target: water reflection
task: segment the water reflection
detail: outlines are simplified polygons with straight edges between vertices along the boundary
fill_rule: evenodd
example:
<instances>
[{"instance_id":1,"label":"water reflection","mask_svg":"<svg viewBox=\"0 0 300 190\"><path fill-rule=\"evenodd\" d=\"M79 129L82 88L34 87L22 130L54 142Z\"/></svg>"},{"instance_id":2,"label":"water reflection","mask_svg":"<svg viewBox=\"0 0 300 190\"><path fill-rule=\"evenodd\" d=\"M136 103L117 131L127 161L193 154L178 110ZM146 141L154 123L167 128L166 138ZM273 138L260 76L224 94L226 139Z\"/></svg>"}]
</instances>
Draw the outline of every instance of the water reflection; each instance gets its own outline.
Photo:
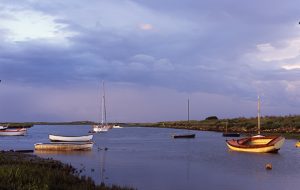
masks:
<instances>
[{"instance_id":1,"label":"water reflection","mask_svg":"<svg viewBox=\"0 0 300 190\"><path fill-rule=\"evenodd\" d=\"M100 176L101 174L101 183L105 183L105 165L106 155L106 151L103 151L100 163L101 163Z\"/></svg>"}]
</instances>

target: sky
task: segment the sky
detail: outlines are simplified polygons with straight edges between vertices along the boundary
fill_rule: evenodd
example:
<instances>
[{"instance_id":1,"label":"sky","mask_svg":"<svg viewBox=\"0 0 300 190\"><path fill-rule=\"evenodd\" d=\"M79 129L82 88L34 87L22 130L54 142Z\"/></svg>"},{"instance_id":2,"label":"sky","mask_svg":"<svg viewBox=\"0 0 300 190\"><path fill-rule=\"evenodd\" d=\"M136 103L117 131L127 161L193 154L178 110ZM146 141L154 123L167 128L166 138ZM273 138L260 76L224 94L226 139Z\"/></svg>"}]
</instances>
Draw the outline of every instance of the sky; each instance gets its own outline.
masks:
<instances>
[{"instance_id":1,"label":"sky","mask_svg":"<svg viewBox=\"0 0 300 190\"><path fill-rule=\"evenodd\" d=\"M299 114L300 98L300 2L296 0L255 0L251 1L225 0L93 0L86 1L78 0L0 0L0 122L12 121L16 122L29 121L74 121L80 120L101 121L101 112L102 80L105 84L107 116L109 122L149 122L179 120L187 120L187 101L190 100L190 119L200 120L213 115L220 118L253 117L257 116L257 96L261 97L261 115L280 115Z\"/></svg>"}]
</instances>

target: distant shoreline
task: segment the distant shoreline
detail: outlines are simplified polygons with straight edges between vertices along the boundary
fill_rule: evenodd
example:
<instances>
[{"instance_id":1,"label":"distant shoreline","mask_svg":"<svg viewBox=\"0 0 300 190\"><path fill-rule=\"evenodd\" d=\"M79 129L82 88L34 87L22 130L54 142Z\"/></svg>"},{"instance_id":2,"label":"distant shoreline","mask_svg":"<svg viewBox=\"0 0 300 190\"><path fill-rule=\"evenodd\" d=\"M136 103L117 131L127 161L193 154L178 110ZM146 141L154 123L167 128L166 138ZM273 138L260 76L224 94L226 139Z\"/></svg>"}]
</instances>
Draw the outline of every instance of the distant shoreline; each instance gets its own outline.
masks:
<instances>
[{"instance_id":1,"label":"distant shoreline","mask_svg":"<svg viewBox=\"0 0 300 190\"><path fill-rule=\"evenodd\" d=\"M228 119L219 119L215 116L211 116L203 120L194 120L186 121L188 120L176 121L166 121L150 123L116 123L119 125L123 125L129 127L136 127L134 126L146 127L169 128L180 129L195 130L206 131L225 132L226 122L228 127L228 132L234 132L244 134L257 134L257 118L247 118L243 117ZM293 138L300 139L300 115L290 115L286 116L269 116L261 117L261 132L265 134L280 134L288 138ZM34 125L91 125L96 124L96 122L90 121L73 121L69 122L23 122L18 123L16 122L0 123L0 125L7 125L7 123L9 127L31 127Z\"/></svg>"},{"instance_id":2,"label":"distant shoreline","mask_svg":"<svg viewBox=\"0 0 300 190\"><path fill-rule=\"evenodd\" d=\"M227 131L230 132L245 134L246 135L257 134L257 118L244 118L244 117L229 119L218 119L214 116L208 118L204 120L176 121L170 121L151 123L134 123L126 124L130 127L138 126L147 127L170 128L178 129L195 130L204 131L225 132L227 122ZM287 138L300 139L300 116L296 115L291 115L287 116L269 116L261 117L261 133L264 134L282 135Z\"/></svg>"}]
</instances>

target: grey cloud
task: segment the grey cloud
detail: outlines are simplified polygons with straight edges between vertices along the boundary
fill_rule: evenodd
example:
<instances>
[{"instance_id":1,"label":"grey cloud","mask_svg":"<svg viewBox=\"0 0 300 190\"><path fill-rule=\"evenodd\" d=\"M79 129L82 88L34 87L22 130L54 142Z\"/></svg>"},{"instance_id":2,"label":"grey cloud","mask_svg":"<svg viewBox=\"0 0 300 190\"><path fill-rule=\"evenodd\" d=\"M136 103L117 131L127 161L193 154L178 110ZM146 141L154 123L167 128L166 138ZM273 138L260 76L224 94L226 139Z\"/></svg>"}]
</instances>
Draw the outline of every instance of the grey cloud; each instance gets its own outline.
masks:
<instances>
[{"instance_id":1,"label":"grey cloud","mask_svg":"<svg viewBox=\"0 0 300 190\"><path fill-rule=\"evenodd\" d=\"M92 6L96 1L92 1L88 4L78 1L70 5L70 1L50 3L51 1L30 3L22 3L22 7L30 7L43 12L57 16L55 22L67 24L66 30L77 32L75 36L69 38L71 45L65 48L58 46L52 46L45 42L38 42L30 41L17 44L13 46L5 44L1 46L0 73L2 77L12 80L19 80L34 84L63 85L70 82L91 81L103 79L116 82L126 82L144 85L160 86L177 90L191 92L199 91L255 98L256 91L252 81L296 80L297 71L288 72L280 70L266 70L252 67L247 64L247 60L240 60L241 56L250 49L254 49L256 44L296 34L288 29L295 16L283 12L290 12L294 13L299 9L296 2L286 3L275 2L272 11L266 8L270 7L271 0L258 5L254 2L224 1L191 1L187 2L175 1L128 1L150 12L166 15L166 19L170 23L164 23L166 27L159 31L141 31L136 28L111 28L104 24L111 21L99 13L91 16L89 12L85 12L86 16L76 15L76 8L82 6ZM94 20L84 20L94 16ZM276 3L283 6L277 7ZM113 9L110 14L115 14Z\"/></svg>"}]
</instances>

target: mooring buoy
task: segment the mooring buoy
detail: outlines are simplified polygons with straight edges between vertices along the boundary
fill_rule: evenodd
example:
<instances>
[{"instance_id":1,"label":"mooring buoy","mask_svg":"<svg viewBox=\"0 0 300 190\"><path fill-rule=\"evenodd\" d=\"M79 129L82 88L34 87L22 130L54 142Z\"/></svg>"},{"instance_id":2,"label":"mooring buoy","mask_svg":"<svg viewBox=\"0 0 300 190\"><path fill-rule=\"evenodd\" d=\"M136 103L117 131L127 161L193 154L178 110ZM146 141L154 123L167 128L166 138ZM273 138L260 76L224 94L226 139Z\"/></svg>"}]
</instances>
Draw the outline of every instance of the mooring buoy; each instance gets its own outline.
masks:
<instances>
[{"instance_id":1,"label":"mooring buoy","mask_svg":"<svg viewBox=\"0 0 300 190\"><path fill-rule=\"evenodd\" d=\"M272 170L272 164L271 163L267 163L265 166L265 169L268 170Z\"/></svg>"}]
</instances>

